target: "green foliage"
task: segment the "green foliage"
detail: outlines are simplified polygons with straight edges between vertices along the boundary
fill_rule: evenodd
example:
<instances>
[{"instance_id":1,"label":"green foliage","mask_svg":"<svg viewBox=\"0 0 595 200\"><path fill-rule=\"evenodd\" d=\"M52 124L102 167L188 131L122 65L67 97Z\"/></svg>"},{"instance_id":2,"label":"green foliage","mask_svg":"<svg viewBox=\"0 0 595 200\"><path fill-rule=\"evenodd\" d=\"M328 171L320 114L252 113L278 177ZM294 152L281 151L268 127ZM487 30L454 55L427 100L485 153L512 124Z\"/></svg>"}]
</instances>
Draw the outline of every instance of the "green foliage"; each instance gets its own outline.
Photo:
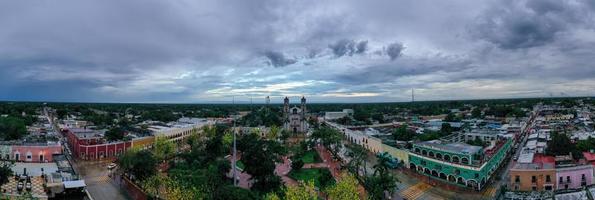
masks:
<instances>
[{"instance_id":1,"label":"green foliage","mask_svg":"<svg viewBox=\"0 0 595 200\"><path fill-rule=\"evenodd\" d=\"M0 140L6 141L7 140L16 140L21 138L28 133L25 124L23 120L19 118L9 116L7 117L0 117Z\"/></svg>"},{"instance_id":2,"label":"green foliage","mask_svg":"<svg viewBox=\"0 0 595 200\"><path fill-rule=\"evenodd\" d=\"M12 176L13 172L11 166L12 168L13 163L9 161L0 161L0 185L2 185L9 182L9 178Z\"/></svg>"},{"instance_id":3,"label":"green foliage","mask_svg":"<svg viewBox=\"0 0 595 200\"><path fill-rule=\"evenodd\" d=\"M554 155L552 156L561 155L567 155L571 152L577 151L575 146L567 135L562 133L553 132L550 136L551 138L547 145L546 152L549 155Z\"/></svg>"},{"instance_id":4,"label":"green foliage","mask_svg":"<svg viewBox=\"0 0 595 200\"><path fill-rule=\"evenodd\" d=\"M401 127L396 128L394 132L393 133L393 137L395 140L404 141L408 141L412 140L416 137L416 133L412 131L409 130L407 125L406 124L404 125L399 126Z\"/></svg>"},{"instance_id":5,"label":"green foliage","mask_svg":"<svg viewBox=\"0 0 595 200\"><path fill-rule=\"evenodd\" d=\"M302 184L301 182L299 186L290 186L285 189L285 199L288 200L318 200L318 194L315 189L314 187L314 183L310 181L307 182L303 183Z\"/></svg>"},{"instance_id":6,"label":"green foliage","mask_svg":"<svg viewBox=\"0 0 595 200\"><path fill-rule=\"evenodd\" d=\"M368 153L366 149L359 145L353 144L347 146L348 150L348 155L352 158L347 165L350 171L356 175L359 176L363 176L360 174L360 170L362 166L365 168L366 163L366 159L368 155ZM366 172L364 169L364 174Z\"/></svg>"},{"instance_id":7,"label":"green foliage","mask_svg":"<svg viewBox=\"0 0 595 200\"><path fill-rule=\"evenodd\" d=\"M312 150L306 151L298 158L305 163L318 163L322 161L317 151L313 149Z\"/></svg>"},{"instance_id":8,"label":"green foliage","mask_svg":"<svg viewBox=\"0 0 595 200\"><path fill-rule=\"evenodd\" d=\"M58 116L55 116L59 119L65 119L68 114L68 111L64 109L60 109L56 110L56 115Z\"/></svg>"},{"instance_id":9,"label":"green foliage","mask_svg":"<svg viewBox=\"0 0 595 200\"><path fill-rule=\"evenodd\" d=\"M159 137L155 140L154 145L153 151L155 158L159 161L163 161L167 159L172 157L175 153L176 149L176 145L171 141L164 137Z\"/></svg>"},{"instance_id":10,"label":"green foliage","mask_svg":"<svg viewBox=\"0 0 595 200\"><path fill-rule=\"evenodd\" d=\"M105 132L104 138L108 140L109 141L115 141L122 140L124 137L124 132L125 132L122 128L118 127L114 127Z\"/></svg>"},{"instance_id":11,"label":"green foliage","mask_svg":"<svg viewBox=\"0 0 595 200\"><path fill-rule=\"evenodd\" d=\"M302 169L303 165L304 167L304 161L303 163L302 159L299 159L299 158L295 160L291 163L291 168L294 170L298 170Z\"/></svg>"},{"instance_id":12,"label":"green foliage","mask_svg":"<svg viewBox=\"0 0 595 200\"><path fill-rule=\"evenodd\" d=\"M335 154L339 149L342 139L342 134L336 130L327 126L322 126L318 129L314 130L311 136L311 139L317 140L321 140L322 145L329 149Z\"/></svg>"},{"instance_id":13,"label":"green foliage","mask_svg":"<svg viewBox=\"0 0 595 200\"><path fill-rule=\"evenodd\" d=\"M333 200L354 200L359 199L358 184L358 182L356 178L350 175L343 175L340 181L336 184L325 189L327 196L328 194L328 199Z\"/></svg>"},{"instance_id":14,"label":"green foliage","mask_svg":"<svg viewBox=\"0 0 595 200\"><path fill-rule=\"evenodd\" d=\"M576 147L578 151L585 152L592 150L595 150L595 138L592 138L590 137L586 140L581 140L577 142Z\"/></svg>"},{"instance_id":15,"label":"green foliage","mask_svg":"<svg viewBox=\"0 0 595 200\"><path fill-rule=\"evenodd\" d=\"M449 135L453 132L453 128L452 128L450 123L442 123L441 127L441 131L440 129L442 135Z\"/></svg>"},{"instance_id":16,"label":"green foliage","mask_svg":"<svg viewBox=\"0 0 595 200\"><path fill-rule=\"evenodd\" d=\"M120 156L117 161L121 167L125 171L129 173L133 176L140 181L142 181L154 175L156 172L157 161L156 160L151 152L147 150L142 150L130 149Z\"/></svg>"},{"instance_id":17,"label":"green foliage","mask_svg":"<svg viewBox=\"0 0 595 200\"><path fill-rule=\"evenodd\" d=\"M474 108L471 113L472 113L472 117L475 118L482 118L482 112L480 108Z\"/></svg>"},{"instance_id":18,"label":"green foliage","mask_svg":"<svg viewBox=\"0 0 595 200\"><path fill-rule=\"evenodd\" d=\"M274 108L274 109L266 107L261 107L261 108L251 112L245 116L240 120L240 124L244 125L242 126L247 126L254 127L263 125L268 127L275 126L282 126L281 113L279 109Z\"/></svg>"},{"instance_id":19,"label":"green foliage","mask_svg":"<svg viewBox=\"0 0 595 200\"><path fill-rule=\"evenodd\" d=\"M302 168L304 169L297 170L293 170L287 175L295 180L307 182L312 181L313 181L316 187L323 188L330 185L334 183L334 180L331 173L330 172L327 168Z\"/></svg>"},{"instance_id":20,"label":"green foliage","mask_svg":"<svg viewBox=\"0 0 595 200\"><path fill-rule=\"evenodd\" d=\"M235 187L231 185L226 185L219 189L217 199L232 200L256 200L260 199L258 196L249 190L243 188L237 187Z\"/></svg>"},{"instance_id":21,"label":"green foliage","mask_svg":"<svg viewBox=\"0 0 595 200\"><path fill-rule=\"evenodd\" d=\"M474 140L467 141L467 144L477 146L486 146L484 142L480 139L479 138L475 138Z\"/></svg>"},{"instance_id":22,"label":"green foliage","mask_svg":"<svg viewBox=\"0 0 595 200\"><path fill-rule=\"evenodd\" d=\"M364 187L365 187L368 194L371 199L384 199L384 192L387 191L391 194L395 191L397 187L396 183L398 180L393 175L389 173L384 173L386 174L383 174L371 176L366 177L364 183L365 181Z\"/></svg>"},{"instance_id":23,"label":"green foliage","mask_svg":"<svg viewBox=\"0 0 595 200\"><path fill-rule=\"evenodd\" d=\"M280 178L274 173L276 162L280 161L280 157L286 154L287 150L276 141L270 140L261 140L258 135L248 134L241 137L241 138L238 142L238 149L242 152L242 156L241 160L246 166L244 170L246 172L252 176L253 184L252 189L260 192L267 193L278 189L281 182Z\"/></svg>"},{"instance_id":24,"label":"green foliage","mask_svg":"<svg viewBox=\"0 0 595 200\"><path fill-rule=\"evenodd\" d=\"M447 113L449 114L445 117L445 121L448 122L457 122L461 121L461 118L453 113Z\"/></svg>"}]
</instances>

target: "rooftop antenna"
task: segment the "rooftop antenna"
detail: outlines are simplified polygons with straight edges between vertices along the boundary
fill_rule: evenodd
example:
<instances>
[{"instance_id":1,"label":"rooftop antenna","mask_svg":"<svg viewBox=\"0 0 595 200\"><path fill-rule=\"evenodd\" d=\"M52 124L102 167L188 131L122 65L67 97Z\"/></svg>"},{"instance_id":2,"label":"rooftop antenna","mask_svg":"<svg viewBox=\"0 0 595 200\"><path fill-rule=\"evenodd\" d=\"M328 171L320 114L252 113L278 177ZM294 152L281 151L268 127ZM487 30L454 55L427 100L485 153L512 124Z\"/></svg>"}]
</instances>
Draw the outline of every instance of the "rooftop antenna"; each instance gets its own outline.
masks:
<instances>
[{"instance_id":1,"label":"rooftop antenna","mask_svg":"<svg viewBox=\"0 0 595 200\"><path fill-rule=\"evenodd\" d=\"M412 87L411 94L411 102L414 102L415 98L414 100L414 90Z\"/></svg>"},{"instance_id":2,"label":"rooftop antenna","mask_svg":"<svg viewBox=\"0 0 595 200\"><path fill-rule=\"evenodd\" d=\"M236 145L236 124L235 115L232 115L233 123L233 156L232 160L233 178L233 183L236 188L237 186L237 176L236 163L237 155L236 150L237 152ZM232 103L235 110L235 96L232 96Z\"/></svg>"}]
</instances>

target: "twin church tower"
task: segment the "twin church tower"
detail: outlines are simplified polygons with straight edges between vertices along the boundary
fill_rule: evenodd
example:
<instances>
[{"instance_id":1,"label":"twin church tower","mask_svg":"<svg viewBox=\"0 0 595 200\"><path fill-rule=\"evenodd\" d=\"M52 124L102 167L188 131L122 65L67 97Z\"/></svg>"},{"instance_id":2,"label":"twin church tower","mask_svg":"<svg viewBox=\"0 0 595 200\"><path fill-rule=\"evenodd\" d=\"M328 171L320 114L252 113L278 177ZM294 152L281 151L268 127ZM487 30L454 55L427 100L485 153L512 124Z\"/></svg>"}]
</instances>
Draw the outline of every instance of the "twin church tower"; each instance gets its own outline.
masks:
<instances>
[{"instance_id":1,"label":"twin church tower","mask_svg":"<svg viewBox=\"0 0 595 200\"><path fill-rule=\"evenodd\" d=\"M307 110L306 107L306 98L302 95L300 107L295 106L290 108L289 98L285 97L284 101L283 112L283 129L294 133L306 133L308 130L308 123L306 117Z\"/></svg>"}]
</instances>

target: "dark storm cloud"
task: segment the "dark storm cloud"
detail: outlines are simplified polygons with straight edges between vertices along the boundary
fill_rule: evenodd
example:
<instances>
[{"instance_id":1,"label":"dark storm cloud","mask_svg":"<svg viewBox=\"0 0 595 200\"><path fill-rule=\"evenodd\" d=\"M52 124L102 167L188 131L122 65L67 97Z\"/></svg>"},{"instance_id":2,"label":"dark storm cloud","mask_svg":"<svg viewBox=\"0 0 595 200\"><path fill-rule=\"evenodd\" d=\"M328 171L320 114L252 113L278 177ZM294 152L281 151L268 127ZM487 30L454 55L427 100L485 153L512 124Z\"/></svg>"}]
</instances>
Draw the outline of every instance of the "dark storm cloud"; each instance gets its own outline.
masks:
<instances>
[{"instance_id":1,"label":"dark storm cloud","mask_svg":"<svg viewBox=\"0 0 595 200\"><path fill-rule=\"evenodd\" d=\"M394 60L401 56L402 54L402 52L405 48L403 44L398 42L396 42L391 44L386 47L386 54L389 56L390 60Z\"/></svg>"},{"instance_id":2,"label":"dark storm cloud","mask_svg":"<svg viewBox=\"0 0 595 200\"><path fill-rule=\"evenodd\" d=\"M37 1L0 1L0 79L0 99L47 99L111 101L190 101L201 99L228 97L230 90L239 89L233 95L249 94L252 88L264 88L266 92L277 95L304 93L322 95L326 92L341 95L356 95L399 94L401 87L420 87L440 83L449 84L468 81L487 80L494 85L505 85L500 91L508 91L520 86L507 83L522 80L542 88L555 81L584 81L595 76L595 36L595 0L527 0L447 1L417 0L364 2L355 0L340 0L320 1L308 0L291 2L268 0L240 1L187 0L167 1L153 0L55 1L41 0ZM435 98L441 98L453 92L445 91Z\"/></svg>"},{"instance_id":3,"label":"dark storm cloud","mask_svg":"<svg viewBox=\"0 0 595 200\"><path fill-rule=\"evenodd\" d=\"M349 70L345 73L338 76L337 80L342 83L355 85L362 84L387 83L394 82L398 79L403 77L423 75L442 72L461 72L465 70L473 68L472 62L468 60L455 58L456 59L441 57L425 61L407 60L400 60L400 62L390 62L373 65L366 68Z\"/></svg>"},{"instance_id":4,"label":"dark storm cloud","mask_svg":"<svg viewBox=\"0 0 595 200\"><path fill-rule=\"evenodd\" d=\"M357 44L356 48L355 53L359 54L364 53L367 51L368 47L368 41L361 41Z\"/></svg>"},{"instance_id":5,"label":"dark storm cloud","mask_svg":"<svg viewBox=\"0 0 595 200\"><path fill-rule=\"evenodd\" d=\"M470 28L470 32L476 37L492 43L503 49L518 49L536 47L551 43L556 39L556 36L572 28L583 27L590 21L586 21L592 13L587 8L580 0L578 5L574 5L575 1L561 0L535 0L519 1L505 0L492 7L483 14L479 16L475 25Z\"/></svg>"},{"instance_id":6,"label":"dark storm cloud","mask_svg":"<svg viewBox=\"0 0 595 200\"><path fill-rule=\"evenodd\" d=\"M269 62L272 66L277 67L282 67L293 64L297 62L295 59L286 58L284 54L280 52L271 51L267 51L263 54L269 59Z\"/></svg>"},{"instance_id":7,"label":"dark storm cloud","mask_svg":"<svg viewBox=\"0 0 595 200\"><path fill-rule=\"evenodd\" d=\"M364 41L356 42L355 40L341 39L332 44L331 43L328 47L332 50L332 53L337 57L347 56L351 56L355 54L360 54L365 53L368 47L368 41Z\"/></svg>"}]
</instances>

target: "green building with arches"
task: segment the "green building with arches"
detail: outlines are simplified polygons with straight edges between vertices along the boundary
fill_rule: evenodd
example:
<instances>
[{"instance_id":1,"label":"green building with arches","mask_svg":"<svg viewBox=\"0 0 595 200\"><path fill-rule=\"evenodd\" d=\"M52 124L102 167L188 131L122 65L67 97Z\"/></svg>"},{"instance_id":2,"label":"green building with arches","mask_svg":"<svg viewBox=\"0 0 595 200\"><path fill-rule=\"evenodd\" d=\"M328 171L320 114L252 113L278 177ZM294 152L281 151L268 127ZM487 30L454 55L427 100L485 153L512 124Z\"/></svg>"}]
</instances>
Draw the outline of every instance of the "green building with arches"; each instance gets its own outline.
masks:
<instances>
[{"instance_id":1,"label":"green building with arches","mask_svg":"<svg viewBox=\"0 0 595 200\"><path fill-rule=\"evenodd\" d=\"M511 150L512 140L503 138L499 138L486 148L462 143L450 143L439 140L427 141L414 144L409 153L409 168L418 173L423 174L436 179L441 179L446 182L459 186L472 188L479 191L484 188L486 184L493 174L501 165Z\"/></svg>"}]
</instances>

